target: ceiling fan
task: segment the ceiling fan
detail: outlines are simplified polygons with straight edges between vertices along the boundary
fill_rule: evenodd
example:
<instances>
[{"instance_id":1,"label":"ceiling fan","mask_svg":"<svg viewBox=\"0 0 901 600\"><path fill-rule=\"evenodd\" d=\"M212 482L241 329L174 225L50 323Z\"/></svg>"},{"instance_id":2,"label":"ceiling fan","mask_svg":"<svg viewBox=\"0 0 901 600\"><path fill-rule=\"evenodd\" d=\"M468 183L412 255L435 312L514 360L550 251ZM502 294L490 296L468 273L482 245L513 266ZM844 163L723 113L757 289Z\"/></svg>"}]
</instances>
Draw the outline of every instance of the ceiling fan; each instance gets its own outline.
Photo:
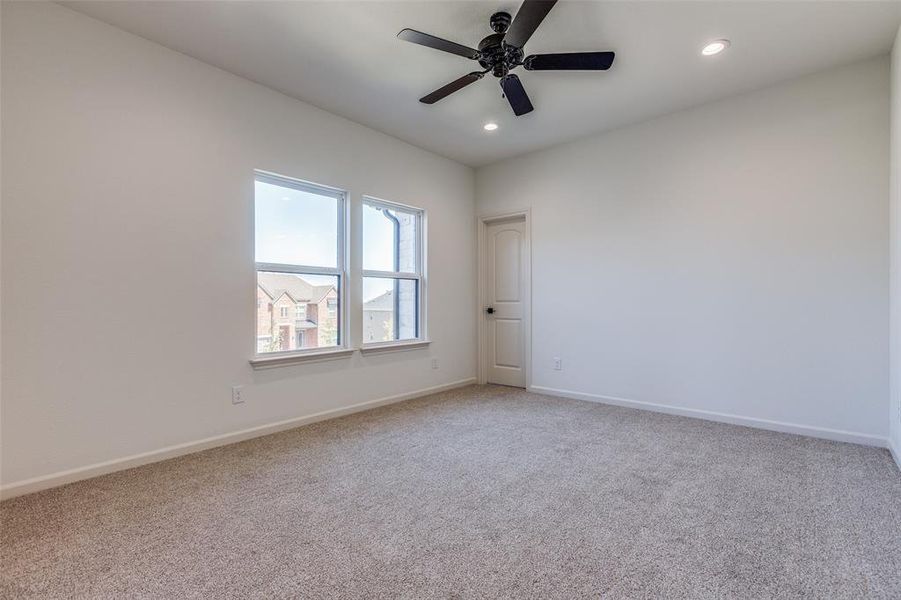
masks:
<instances>
[{"instance_id":1,"label":"ceiling fan","mask_svg":"<svg viewBox=\"0 0 901 600\"><path fill-rule=\"evenodd\" d=\"M499 79L503 93L517 116L527 114L534 109L518 76L509 72L521 65L528 71L565 70L606 70L610 68L615 56L614 52L589 52L525 55L523 47L558 0L524 0L515 18L505 12L497 12L490 17L490 26L495 33L482 39L476 49L411 29L404 29L397 35L400 39L478 61L484 70L469 73L421 98L420 103L432 104L481 79L489 72Z\"/></svg>"}]
</instances>

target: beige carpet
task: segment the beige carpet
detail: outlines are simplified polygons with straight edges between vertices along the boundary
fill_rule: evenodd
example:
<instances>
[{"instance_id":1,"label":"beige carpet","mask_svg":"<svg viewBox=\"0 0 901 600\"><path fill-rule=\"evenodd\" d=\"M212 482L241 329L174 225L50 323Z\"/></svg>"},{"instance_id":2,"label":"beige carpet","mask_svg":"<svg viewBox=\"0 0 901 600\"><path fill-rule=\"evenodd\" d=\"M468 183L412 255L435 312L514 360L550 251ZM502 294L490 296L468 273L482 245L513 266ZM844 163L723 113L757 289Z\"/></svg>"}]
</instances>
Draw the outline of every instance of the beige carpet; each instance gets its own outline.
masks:
<instances>
[{"instance_id":1,"label":"beige carpet","mask_svg":"<svg viewBox=\"0 0 901 600\"><path fill-rule=\"evenodd\" d=\"M500 387L470 387L3 502L0 588L3 598L402 598L593 597L628 598L901 598L901 476L887 451L525 393Z\"/></svg>"}]
</instances>

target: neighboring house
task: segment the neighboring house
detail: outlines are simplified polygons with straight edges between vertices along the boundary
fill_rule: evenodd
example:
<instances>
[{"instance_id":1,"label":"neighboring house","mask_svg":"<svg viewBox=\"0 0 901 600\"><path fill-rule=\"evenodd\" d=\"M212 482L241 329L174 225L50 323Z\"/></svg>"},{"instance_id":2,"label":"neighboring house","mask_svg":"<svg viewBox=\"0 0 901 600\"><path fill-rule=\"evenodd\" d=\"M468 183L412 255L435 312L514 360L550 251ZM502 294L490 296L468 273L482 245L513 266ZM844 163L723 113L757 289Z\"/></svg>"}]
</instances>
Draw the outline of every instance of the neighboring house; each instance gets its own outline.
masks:
<instances>
[{"instance_id":1,"label":"neighboring house","mask_svg":"<svg viewBox=\"0 0 901 600\"><path fill-rule=\"evenodd\" d=\"M416 298L412 288L408 290L402 287L396 299L394 290L390 290L365 302L363 306L363 342L368 343L415 338L417 334L416 327ZM399 322L395 323L395 314L400 314Z\"/></svg>"},{"instance_id":2,"label":"neighboring house","mask_svg":"<svg viewBox=\"0 0 901 600\"><path fill-rule=\"evenodd\" d=\"M338 336L338 301L337 291L333 285L313 285L297 275L260 272L258 276L257 301L257 352L286 351L336 345Z\"/></svg>"},{"instance_id":3,"label":"neighboring house","mask_svg":"<svg viewBox=\"0 0 901 600\"><path fill-rule=\"evenodd\" d=\"M388 291L364 303L363 308L363 343L387 341L394 339L393 332L394 296L393 291Z\"/></svg>"},{"instance_id":4,"label":"neighboring house","mask_svg":"<svg viewBox=\"0 0 901 600\"><path fill-rule=\"evenodd\" d=\"M293 350L338 345L338 293L333 285L313 285L297 275L261 272L258 275L257 300L257 351L261 353ZM397 310L394 291L388 291L364 303L363 310L363 343L415 338L415 322L407 323L401 318L400 331L396 331L394 316ZM415 302L415 298L406 298L402 292L400 302L401 314L413 314L413 310L403 310L407 303Z\"/></svg>"}]
</instances>

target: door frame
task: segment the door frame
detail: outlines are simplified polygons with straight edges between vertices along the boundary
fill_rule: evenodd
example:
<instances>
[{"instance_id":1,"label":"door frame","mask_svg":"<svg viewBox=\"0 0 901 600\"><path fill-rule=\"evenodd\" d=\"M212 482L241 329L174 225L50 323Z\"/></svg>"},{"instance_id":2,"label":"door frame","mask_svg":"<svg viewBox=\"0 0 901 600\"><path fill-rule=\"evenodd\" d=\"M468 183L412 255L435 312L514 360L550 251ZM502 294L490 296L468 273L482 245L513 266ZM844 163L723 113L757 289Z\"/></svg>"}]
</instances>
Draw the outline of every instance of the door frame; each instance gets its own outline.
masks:
<instances>
[{"instance_id":1,"label":"door frame","mask_svg":"<svg viewBox=\"0 0 901 600\"><path fill-rule=\"evenodd\" d=\"M487 384L487 336L488 330L485 309L487 301L487 267L486 263L487 255L486 233L489 225L511 221L525 220L523 279L526 289L524 294L523 319L524 355L523 360L525 372L526 390L532 389L532 325L531 242L531 208L524 208L505 212L486 214L477 216L477 269L478 273L477 290L477 334L478 338L477 367L478 384Z\"/></svg>"}]
</instances>

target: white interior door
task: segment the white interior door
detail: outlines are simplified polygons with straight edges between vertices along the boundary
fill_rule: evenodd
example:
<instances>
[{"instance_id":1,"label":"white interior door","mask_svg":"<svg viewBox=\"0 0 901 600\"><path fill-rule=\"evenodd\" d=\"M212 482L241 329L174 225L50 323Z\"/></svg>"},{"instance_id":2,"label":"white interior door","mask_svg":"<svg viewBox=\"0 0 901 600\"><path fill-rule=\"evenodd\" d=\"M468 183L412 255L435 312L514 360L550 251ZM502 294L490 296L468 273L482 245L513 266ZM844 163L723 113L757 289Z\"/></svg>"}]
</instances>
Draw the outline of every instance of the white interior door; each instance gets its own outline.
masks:
<instances>
[{"instance_id":1,"label":"white interior door","mask_svg":"<svg viewBox=\"0 0 901 600\"><path fill-rule=\"evenodd\" d=\"M525 342L524 320L527 294L525 273L526 229L524 220L487 224L485 249L486 299L487 304L484 308L486 321L487 382L518 387L526 387Z\"/></svg>"}]
</instances>

